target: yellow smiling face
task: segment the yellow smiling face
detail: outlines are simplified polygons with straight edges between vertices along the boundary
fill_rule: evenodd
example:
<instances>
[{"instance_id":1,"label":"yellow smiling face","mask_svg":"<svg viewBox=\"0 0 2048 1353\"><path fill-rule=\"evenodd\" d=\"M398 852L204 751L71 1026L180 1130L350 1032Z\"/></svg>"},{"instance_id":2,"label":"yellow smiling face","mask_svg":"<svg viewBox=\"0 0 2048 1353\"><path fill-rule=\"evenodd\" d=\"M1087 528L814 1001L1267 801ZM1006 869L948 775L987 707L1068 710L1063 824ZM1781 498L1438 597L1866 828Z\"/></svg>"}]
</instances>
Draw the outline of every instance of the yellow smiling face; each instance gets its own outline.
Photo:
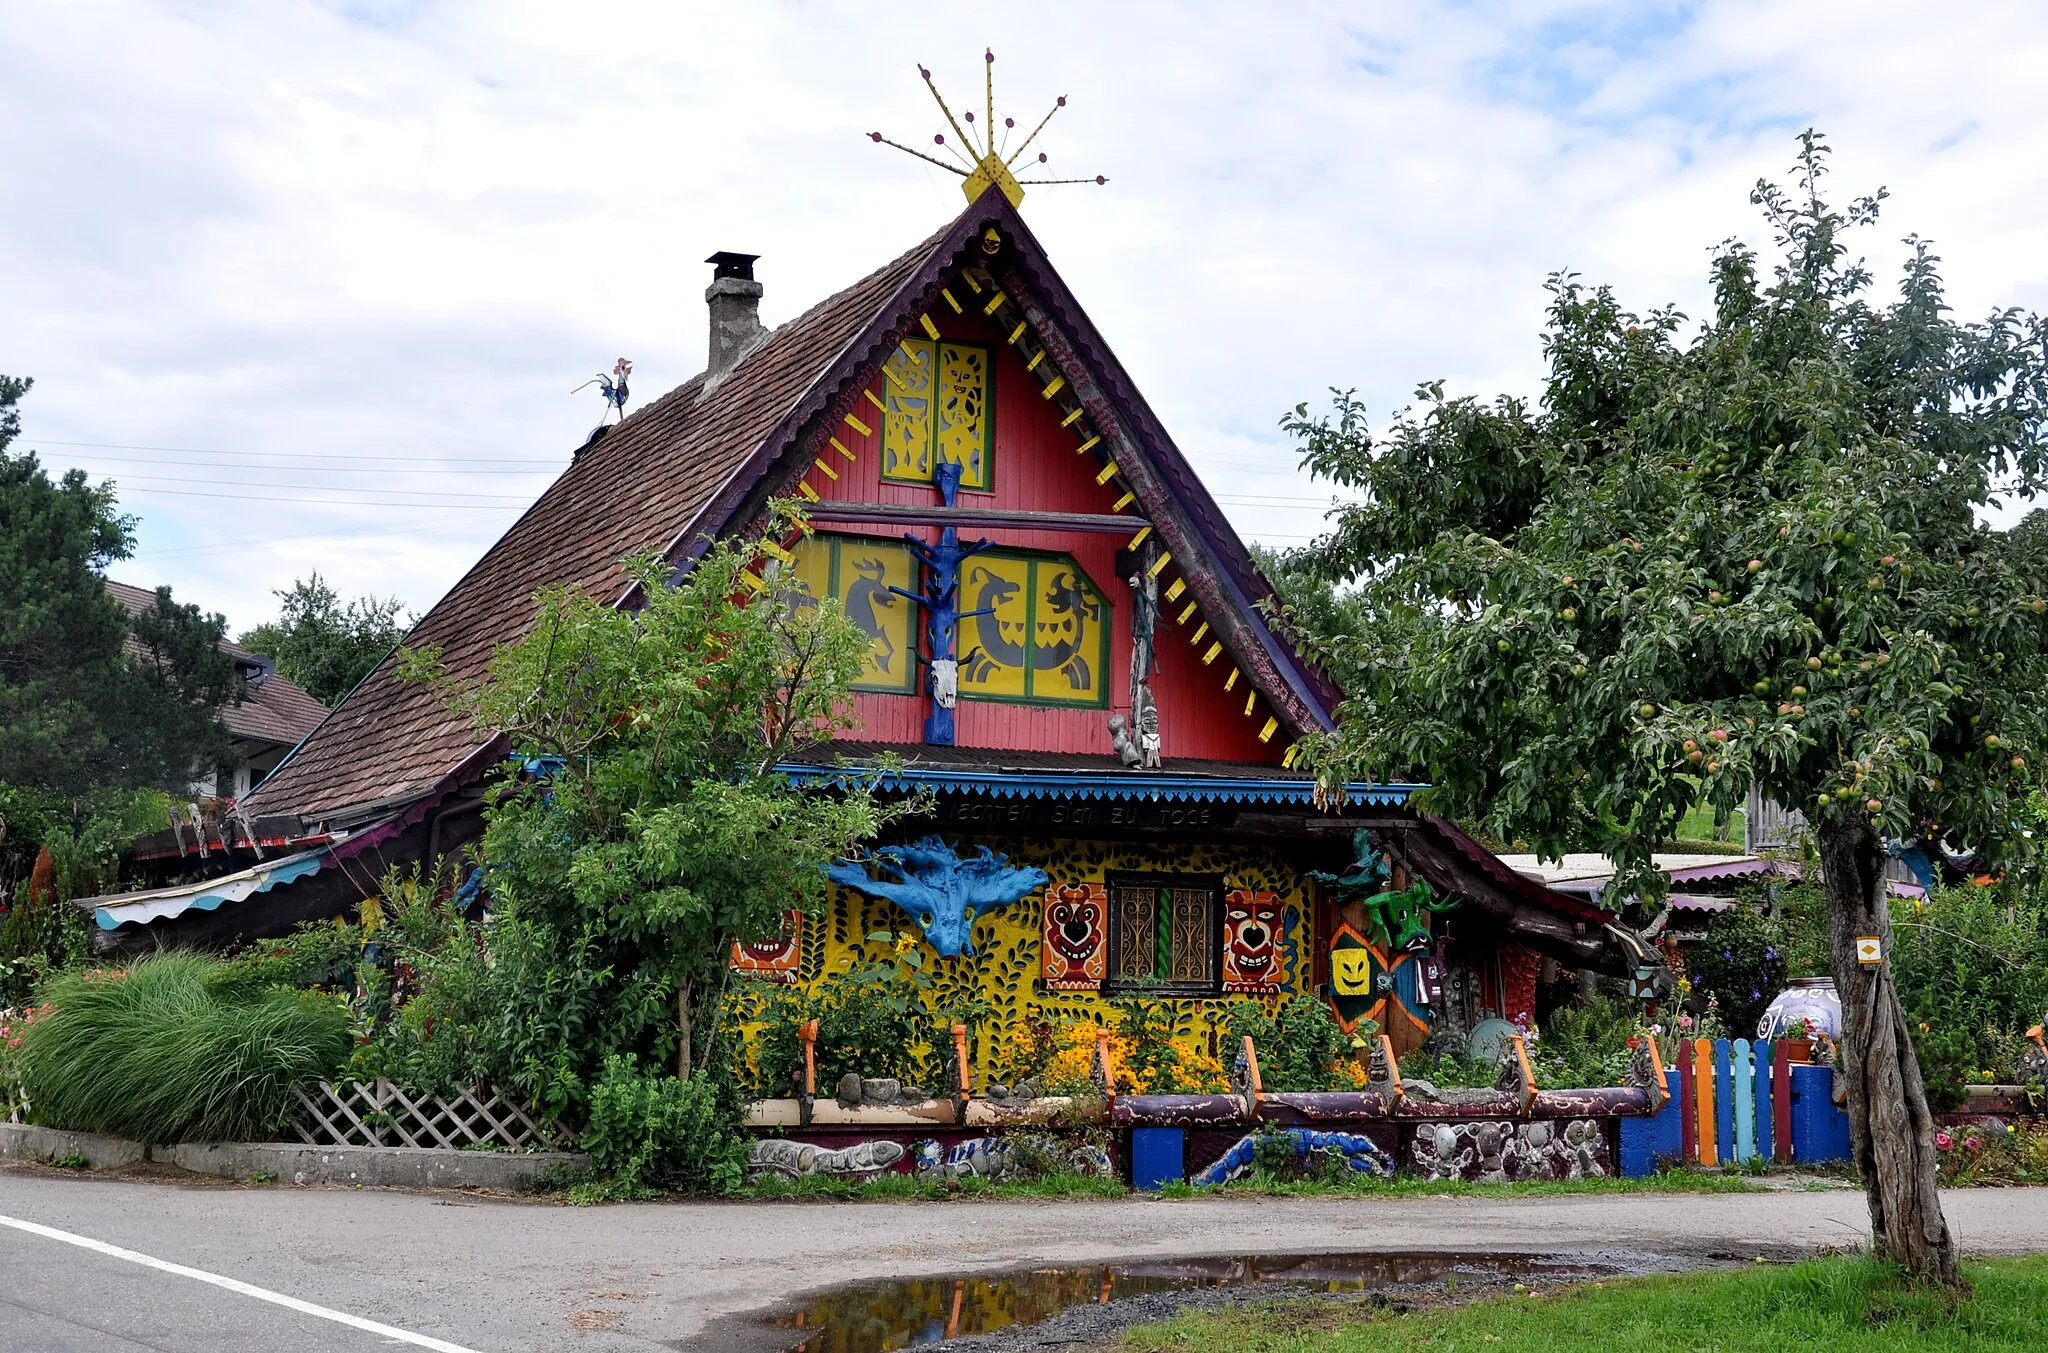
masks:
<instances>
[{"instance_id":1,"label":"yellow smiling face","mask_svg":"<svg viewBox=\"0 0 2048 1353\"><path fill-rule=\"evenodd\" d=\"M1333 949L1330 955L1332 989L1338 996L1365 997L1373 994L1373 968L1371 951L1364 947Z\"/></svg>"}]
</instances>

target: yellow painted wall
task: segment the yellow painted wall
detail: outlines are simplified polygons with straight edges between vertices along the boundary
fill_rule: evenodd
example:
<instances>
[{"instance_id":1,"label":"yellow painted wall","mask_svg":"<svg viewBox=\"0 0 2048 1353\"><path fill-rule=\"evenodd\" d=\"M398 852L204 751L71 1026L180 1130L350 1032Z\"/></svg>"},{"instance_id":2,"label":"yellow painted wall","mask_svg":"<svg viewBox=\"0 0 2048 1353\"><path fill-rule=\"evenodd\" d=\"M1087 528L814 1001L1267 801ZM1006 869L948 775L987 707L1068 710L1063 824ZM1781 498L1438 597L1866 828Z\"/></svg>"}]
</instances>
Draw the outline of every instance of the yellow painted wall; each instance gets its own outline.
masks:
<instances>
[{"instance_id":1,"label":"yellow painted wall","mask_svg":"<svg viewBox=\"0 0 2048 1353\"><path fill-rule=\"evenodd\" d=\"M973 955L943 960L923 939L913 919L892 904L836 887L825 911L805 918L799 988L815 996L836 976L888 958L891 944L866 937L884 931L918 936L918 950L938 980L925 999L928 1006L947 1003L977 989L997 1008L998 1016L970 1050L978 1091L987 1089L987 1065L997 1042L1026 1020L1105 1022L1114 1007L1094 991L1045 991L1039 977L1043 895L1034 895L979 919L973 928ZM1223 875L1225 889L1269 890L1281 900L1281 996L1305 992L1312 982L1310 896L1299 875L1272 850L1263 848L1135 845L1082 840L1034 838L957 838L945 838L964 852L982 843L1018 864L1045 869L1053 886L1103 882L1110 872ZM1223 1014L1231 1002L1259 998L1228 995L1210 999L1174 998L1161 1002L1174 1013L1176 1045L1188 1052L1218 1055Z\"/></svg>"}]
</instances>

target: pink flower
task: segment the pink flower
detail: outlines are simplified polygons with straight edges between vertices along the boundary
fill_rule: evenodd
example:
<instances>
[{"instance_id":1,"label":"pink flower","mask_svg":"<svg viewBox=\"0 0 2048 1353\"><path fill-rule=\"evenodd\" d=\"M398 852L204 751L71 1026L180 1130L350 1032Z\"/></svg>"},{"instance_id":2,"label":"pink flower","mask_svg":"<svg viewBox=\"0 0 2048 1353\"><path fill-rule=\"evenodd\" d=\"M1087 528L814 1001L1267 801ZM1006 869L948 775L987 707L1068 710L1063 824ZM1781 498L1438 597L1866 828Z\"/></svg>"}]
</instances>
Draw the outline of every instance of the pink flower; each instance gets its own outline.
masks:
<instances>
[{"instance_id":1,"label":"pink flower","mask_svg":"<svg viewBox=\"0 0 2048 1353\"><path fill-rule=\"evenodd\" d=\"M1945 1152L1951 1150L1954 1141L1947 1132L1938 1132L1935 1136L1935 1143L1938 1150Z\"/></svg>"},{"instance_id":2,"label":"pink flower","mask_svg":"<svg viewBox=\"0 0 2048 1353\"><path fill-rule=\"evenodd\" d=\"M1689 1015L1681 1015L1677 1022L1679 1029L1688 1030L1694 1028L1694 1019Z\"/></svg>"}]
</instances>

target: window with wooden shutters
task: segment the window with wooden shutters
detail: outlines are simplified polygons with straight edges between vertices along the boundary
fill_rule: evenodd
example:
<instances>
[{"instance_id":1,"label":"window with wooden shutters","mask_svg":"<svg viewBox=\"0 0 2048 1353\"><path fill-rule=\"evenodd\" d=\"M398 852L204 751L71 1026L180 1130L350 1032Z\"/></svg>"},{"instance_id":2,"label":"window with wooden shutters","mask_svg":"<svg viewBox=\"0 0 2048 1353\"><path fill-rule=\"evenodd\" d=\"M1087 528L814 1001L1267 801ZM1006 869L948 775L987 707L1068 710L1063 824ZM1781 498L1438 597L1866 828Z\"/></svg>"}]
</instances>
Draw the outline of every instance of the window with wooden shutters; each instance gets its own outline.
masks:
<instances>
[{"instance_id":1,"label":"window with wooden shutters","mask_svg":"<svg viewBox=\"0 0 2048 1353\"><path fill-rule=\"evenodd\" d=\"M1221 968L1222 880L1210 876L1138 875L1111 874L1107 880L1110 905L1109 987L1152 989L1170 994L1202 996L1220 994Z\"/></svg>"}]
</instances>

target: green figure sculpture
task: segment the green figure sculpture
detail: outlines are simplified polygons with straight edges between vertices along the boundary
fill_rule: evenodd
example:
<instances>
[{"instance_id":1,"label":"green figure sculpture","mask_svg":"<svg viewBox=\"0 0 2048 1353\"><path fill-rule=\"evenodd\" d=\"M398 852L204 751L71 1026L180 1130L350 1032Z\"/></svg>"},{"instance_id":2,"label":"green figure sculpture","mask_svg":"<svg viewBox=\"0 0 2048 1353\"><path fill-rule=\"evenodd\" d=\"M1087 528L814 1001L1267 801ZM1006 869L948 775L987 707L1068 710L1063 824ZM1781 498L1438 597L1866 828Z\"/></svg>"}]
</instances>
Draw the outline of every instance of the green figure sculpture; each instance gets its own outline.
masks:
<instances>
[{"instance_id":1,"label":"green figure sculpture","mask_svg":"<svg viewBox=\"0 0 2048 1353\"><path fill-rule=\"evenodd\" d=\"M1361 829L1353 836L1354 862L1339 874L1310 870L1307 876L1329 888L1340 908L1357 901L1365 909L1378 933L1376 938L1392 952L1425 950L1432 944L1424 919L1425 913L1441 913L1457 906L1457 898L1436 898L1428 883L1420 879L1404 890L1388 890L1389 870L1383 856L1375 849L1368 831Z\"/></svg>"}]
</instances>

